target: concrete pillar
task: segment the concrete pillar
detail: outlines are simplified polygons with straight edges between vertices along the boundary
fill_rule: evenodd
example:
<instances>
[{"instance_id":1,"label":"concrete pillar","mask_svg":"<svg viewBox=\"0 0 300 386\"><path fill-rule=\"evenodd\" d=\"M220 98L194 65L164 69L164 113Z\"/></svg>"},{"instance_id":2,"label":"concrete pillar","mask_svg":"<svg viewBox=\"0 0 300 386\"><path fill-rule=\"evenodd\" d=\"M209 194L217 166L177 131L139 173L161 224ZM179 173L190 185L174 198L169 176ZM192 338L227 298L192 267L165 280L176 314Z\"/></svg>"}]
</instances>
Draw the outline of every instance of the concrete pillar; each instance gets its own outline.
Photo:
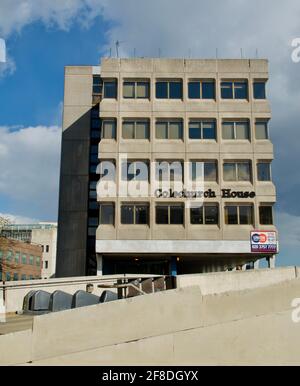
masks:
<instances>
[{"instance_id":1,"label":"concrete pillar","mask_svg":"<svg viewBox=\"0 0 300 386\"><path fill-rule=\"evenodd\" d=\"M268 265L270 269L275 268L276 260L276 255L272 255L274 256L268 258Z\"/></svg>"},{"instance_id":2,"label":"concrete pillar","mask_svg":"<svg viewBox=\"0 0 300 386\"><path fill-rule=\"evenodd\" d=\"M96 255L97 263L97 276L102 276L103 274L103 259L102 255L98 254Z\"/></svg>"},{"instance_id":3,"label":"concrete pillar","mask_svg":"<svg viewBox=\"0 0 300 386\"><path fill-rule=\"evenodd\" d=\"M4 293L3 289L0 289L0 323L5 323L6 321L5 307L4 298Z\"/></svg>"}]
</instances>

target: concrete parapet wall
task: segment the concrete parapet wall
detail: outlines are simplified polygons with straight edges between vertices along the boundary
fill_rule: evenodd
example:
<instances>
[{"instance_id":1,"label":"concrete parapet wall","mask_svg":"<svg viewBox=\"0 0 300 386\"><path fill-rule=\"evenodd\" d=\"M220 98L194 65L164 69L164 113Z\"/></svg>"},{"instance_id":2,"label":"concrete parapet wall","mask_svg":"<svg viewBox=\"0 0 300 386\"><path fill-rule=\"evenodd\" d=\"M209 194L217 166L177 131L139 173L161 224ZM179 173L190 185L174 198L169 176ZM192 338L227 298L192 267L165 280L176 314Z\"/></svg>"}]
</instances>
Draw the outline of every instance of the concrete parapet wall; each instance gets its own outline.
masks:
<instances>
[{"instance_id":1,"label":"concrete parapet wall","mask_svg":"<svg viewBox=\"0 0 300 386\"><path fill-rule=\"evenodd\" d=\"M195 285L199 286L202 294L204 295L211 294L216 294L231 291L238 291L263 287L295 279L297 276L297 269L299 278L300 274L299 268L291 267L281 267L283 268L269 269L264 269L244 271L219 272L213 273L190 275L179 275L177 278L177 288L183 288Z\"/></svg>"},{"instance_id":2,"label":"concrete parapet wall","mask_svg":"<svg viewBox=\"0 0 300 386\"><path fill-rule=\"evenodd\" d=\"M33 361L94 349L177 332L217 325L243 319L286 311L291 313L291 300L300 294L300 280L297 279L277 285L245 291L212 295L202 296L198 287L194 287L169 291L117 301L109 303L40 316L34 318L32 348ZM264 329L270 328L264 325ZM293 324L290 318L290 324Z\"/></svg>"},{"instance_id":3,"label":"concrete parapet wall","mask_svg":"<svg viewBox=\"0 0 300 386\"><path fill-rule=\"evenodd\" d=\"M14 365L28 363L31 359L31 350L32 330L25 330L0 336L0 365Z\"/></svg>"}]
</instances>

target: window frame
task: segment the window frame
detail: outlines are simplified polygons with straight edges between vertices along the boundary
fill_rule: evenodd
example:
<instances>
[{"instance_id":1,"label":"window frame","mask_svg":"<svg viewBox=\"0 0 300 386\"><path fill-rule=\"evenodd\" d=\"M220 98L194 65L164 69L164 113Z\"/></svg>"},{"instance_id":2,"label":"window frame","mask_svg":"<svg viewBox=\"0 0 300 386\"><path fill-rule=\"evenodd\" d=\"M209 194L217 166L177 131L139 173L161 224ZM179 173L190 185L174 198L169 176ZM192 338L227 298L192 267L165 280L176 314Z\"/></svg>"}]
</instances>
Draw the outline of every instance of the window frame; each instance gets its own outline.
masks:
<instances>
[{"instance_id":1,"label":"window frame","mask_svg":"<svg viewBox=\"0 0 300 386\"><path fill-rule=\"evenodd\" d=\"M204 170L203 182L216 183L218 183L219 179L218 162L218 160L216 159L206 159L202 160L192 159L190 160L189 161L190 168L189 173L190 181L195 182L197 181L196 177L196 175L194 179L193 172L193 164L199 163L203 163L203 172ZM205 164L214 164L215 166L215 173L216 177L215 180L207 179L206 180L205 171Z\"/></svg>"},{"instance_id":2,"label":"window frame","mask_svg":"<svg viewBox=\"0 0 300 386\"><path fill-rule=\"evenodd\" d=\"M103 118L101 119L100 132L100 140L116 140L117 136L117 122L116 118ZM115 135L111 138L107 138L105 135L105 124L107 123L111 123L113 124L112 133Z\"/></svg>"},{"instance_id":3,"label":"window frame","mask_svg":"<svg viewBox=\"0 0 300 386\"><path fill-rule=\"evenodd\" d=\"M224 160L223 163L223 181L226 182L233 182L244 183L242 182L248 183L252 183L253 181L253 175L252 164L251 160L241 160L237 161L233 160ZM231 180L229 180L225 179L225 177L224 168L225 164L234 164L235 166L235 179ZM239 173L240 175L239 169L239 165L241 164L248 164L249 166L249 180L247 180L239 179Z\"/></svg>"},{"instance_id":4,"label":"window frame","mask_svg":"<svg viewBox=\"0 0 300 386\"><path fill-rule=\"evenodd\" d=\"M116 206L114 202L100 202L99 205L99 226L104 226L102 225L109 226L115 226L116 217L116 213L115 206ZM112 219L113 219L112 223L108 222L102 222L102 210L104 206L108 206L112 207L113 211L113 214Z\"/></svg>"},{"instance_id":5,"label":"window frame","mask_svg":"<svg viewBox=\"0 0 300 386\"><path fill-rule=\"evenodd\" d=\"M150 141L150 118L125 118L127 119L123 119L122 124L122 140L127 141L137 140L140 141ZM147 137L143 138L137 138L137 127L139 123L146 123L147 125ZM133 123L133 138L125 138L124 135L124 124L126 124L127 123Z\"/></svg>"},{"instance_id":6,"label":"window frame","mask_svg":"<svg viewBox=\"0 0 300 386\"><path fill-rule=\"evenodd\" d=\"M179 79L156 79L155 82L155 98L159 100L163 100L161 99L168 100L179 100L183 101L183 79L181 78L177 78ZM181 87L181 96L182 97L178 98L171 97L171 83L179 83ZM163 84L166 83L167 87L167 96L165 97L160 97L158 96L157 85L159 84Z\"/></svg>"},{"instance_id":7,"label":"window frame","mask_svg":"<svg viewBox=\"0 0 300 386\"><path fill-rule=\"evenodd\" d=\"M184 226L185 224L185 207L184 203L156 203L155 208L155 224L158 225L167 225ZM157 208L159 208L160 207L167 207L168 209L168 222L166 223L158 223L157 220ZM176 208L174 207L178 208L178 207L182 209L182 223L171 223L171 208Z\"/></svg>"},{"instance_id":8,"label":"window frame","mask_svg":"<svg viewBox=\"0 0 300 386\"><path fill-rule=\"evenodd\" d=\"M155 140L160 141L164 141L168 140L169 141L180 141L184 142L184 120L180 118L178 118L173 119L157 119L155 122ZM170 125L173 123L180 123L181 125L180 129L181 133L181 137L179 138L171 138L170 135ZM161 124L164 123L167 125L167 138L158 138L157 133L157 124Z\"/></svg>"},{"instance_id":9,"label":"window frame","mask_svg":"<svg viewBox=\"0 0 300 386\"><path fill-rule=\"evenodd\" d=\"M259 223L260 225L264 225L269 226L269 225L273 226L274 224L274 211L273 204L264 203L260 203L259 206L258 215L259 213ZM271 223L263 222L262 223L262 219L261 208L270 208L271 210Z\"/></svg>"},{"instance_id":10,"label":"window frame","mask_svg":"<svg viewBox=\"0 0 300 386\"><path fill-rule=\"evenodd\" d=\"M221 100L234 100L249 101L249 80L247 79L221 79L220 86L220 96ZM243 82L246 86L246 98L237 98L236 95L237 91L236 86L236 84L242 84ZM222 94L223 88L223 86L226 84L231 84L231 97L225 98L223 96L223 92Z\"/></svg>"},{"instance_id":11,"label":"window frame","mask_svg":"<svg viewBox=\"0 0 300 386\"><path fill-rule=\"evenodd\" d=\"M228 203L224 205L224 224L227 225L239 225L239 226L243 225L250 226L254 226L255 221L254 214L254 207L253 203L247 203L239 204L241 203L234 204ZM251 208L251 222L249 223L241 223L241 217L240 208L242 207L246 207ZM237 214L237 222L235 223L230 223L225 220L228 220L228 215L226 215L226 211L228 207L236 208Z\"/></svg>"},{"instance_id":12,"label":"window frame","mask_svg":"<svg viewBox=\"0 0 300 386\"><path fill-rule=\"evenodd\" d=\"M122 88L123 94L123 98L127 100L134 99L146 100L150 100L151 91L150 90L151 85L150 84L150 79L123 79L123 90ZM130 84L128 83L134 84L134 88L133 89L134 96L132 97L128 97L124 96L124 86L127 84L125 83ZM147 94L149 94L145 97L139 97L138 94L138 88L139 84L147 84Z\"/></svg>"},{"instance_id":13,"label":"window frame","mask_svg":"<svg viewBox=\"0 0 300 386\"><path fill-rule=\"evenodd\" d=\"M251 129L250 120L248 119L239 119L235 120L226 119L222 120L222 141L246 141L251 142L252 138L251 133ZM248 132L248 138L242 138L244 139L238 138L237 137L237 125L239 124L242 123L247 124ZM224 138L223 125L226 124L232 124L233 126L233 132L234 138Z\"/></svg>"},{"instance_id":14,"label":"window frame","mask_svg":"<svg viewBox=\"0 0 300 386\"><path fill-rule=\"evenodd\" d=\"M189 79L188 82L187 87L188 95L188 99L193 101L194 100L211 100L215 101L216 99L216 80L212 78L210 79ZM213 98L204 98L203 95L203 84L206 84L204 83L209 83L213 85L214 93L214 94ZM190 94L190 84L198 84L199 86L199 97L191 97Z\"/></svg>"},{"instance_id":15,"label":"window frame","mask_svg":"<svg viewBox=\"0 0 300 386\"><path fill-rule=\"evenodd\" d=\"M120 223L123 227L124 224L125 226L129 225L146 226L150 227L150 206L149 202L122 202L120 206ZM122 209L125 207L132 207L133 213L132 211L133 217L133 221L132 223L128 223L122 222ZM147 210L147 219L146 223L138 223L137 220L137 208L139 207L145 207Z\"/></svg>"},{"instance_id":16,"label":"window frame","mask_svg":"<svg viewBox=\"0 0 300 386\"><path fill-rule=\"evenodd\" d=\"M220 214L219 203L203 203L203 205L202 206L193 208L192 206L190 209L190 225L196 225L201 226L210 225L219 226L220 224ZM213 207L217 208L217 222L215 223L207 223L206 220L206 208L208 207ZM194 210L197 209L202 210L202 218L203 222L201 223L193 223L192 220L192 211Z\"/></svg>"},{"instance_id":17,"label":"window frame","mask_svg":"<svg viewBox=\"0 0 300 386\"><path fill-rule=\"evenodd\" d=\"M272 177L271 162L273 161L265 160L257 160L256 166L257 180L257 181L262 182L272 182ZM260 179L259 170L259 165L261 165L264 164L268 165L268 167L269 179Z\"/></svg>"},{"instance_id":18,"label":"window frame","mask_svg":"<svg viewBox=\"0 0 300 386\"><path fill-rule=\"evenodd\" d=\"M113 99L117 100L118 98L118 80L113 78L109 78L105 79L101 79L103 80L103 98L106 99ZM106 85L109 83L114 83L115 85L115 91L114 96L108 96L106 95L107 91L106 90Z\"/></svg>"},{"instance_id":19,"label":"window frame","mask_svg":"<svg viewBox=\"0 0 300 386\"><path fill-rule=\"evenodd\" d=\"M265 100L267 99L267 95L266 88L267 80L262 80L257 79L253 80L253 99L256 100ZM265 95L261 98L256 97L255 94L255 86L258 84L263 84L264 86L263 95Z\"/></svg>"},{"instance_id":20,"label":"window frame","mask_svg":"<svg viewBox=\"0 0 300 386\"><path fill-rule=\"evenodd\" d=\"M258 141L268 141L270 140L269 125L269 119L256 119L255 122L255 128L254 126L255 134L255 140ZM258 124L264 124L265 126L265 132L267 136L266 138L258 138L257 135L257 129L256 125Z\"/></svg>"},{"instance_id":21,"label":"window frame","mask_svg":"<svg viewBox=\"0 0 300 386\"><path fill-rule=\"evenodd\" d=\"M199 140L204 141L213 141L217 142L217 126L216 119L189 119L188 126L188 139L191 141L195 141ZM204 138L204 125L206 124L213 124L214 128L214 138ZM192 127L189 126L193 124L199 124L200 138L191 138L190 132L191 128Z\"/></svg>"}]
</instances>

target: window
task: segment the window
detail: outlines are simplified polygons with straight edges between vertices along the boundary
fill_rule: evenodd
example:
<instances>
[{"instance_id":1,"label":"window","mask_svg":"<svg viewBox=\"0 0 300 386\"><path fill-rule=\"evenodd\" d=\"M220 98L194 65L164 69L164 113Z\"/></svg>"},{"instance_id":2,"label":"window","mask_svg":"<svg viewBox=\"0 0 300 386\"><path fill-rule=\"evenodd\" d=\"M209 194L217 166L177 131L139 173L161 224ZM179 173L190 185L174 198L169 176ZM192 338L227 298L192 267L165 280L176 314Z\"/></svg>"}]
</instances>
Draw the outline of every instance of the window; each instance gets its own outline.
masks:
<instances>
[{"instance_id":1,"label":"window","mask_svg":"<svg viewBox=\"0 0 300 386\"><path fill-rule=\"evenodd\" d=\"M159 139L169 139L182 140L183 138L183 121L181 120L172 120L168 121L157 121L156 124L156 138Z\"/></svg>"},{"instance_id":2,"label":"window","mask_svg":"<svg viewBox=\"0 0 300 386\"><path fill-rule=\"evenodd\" d=\"M98 168L97 167L97 172L100 176L100 180L111 181L115 181L115 175L116 171L115 160L101 160L101 161ZM90 191L93 191L92 195L93 199L97 197L97 182L99 181L92 181L90 184Z\"/></svg>"},{"instance_id":3,"label":"window","mask_svg":"<svg viewBox=\"0 0 300 386\"><path fill-rule=\"evenodd\" d=\"M27 258L26 254L23 254L22 257L22 264L27 264Z\"/></svg>"},{"instance_id":4,"label":"window","mask_svg":"<svg viewBox=\"0 0 300 386\"><path fill-rule=\"evenodd\" d=\"M6 281L10 281L11 279L11 273L10 272L6 272Z\"/></svg>"},{"instance_id":5,"label":"window","mask_svg":"<svg viewBox=\"0 0 300 386\"><path fill-rule=\"evenodd\" d=\"M260 224L263 225L273 225L273 209L271 205L261 205L259 208L259 214Z\"/></svg>"},{"instance_id":6,"label":"window","mask_svg":"<svg viewBox=\"0 0 300 386\"><path fill-rule=\"evenodd\" d=\"M204 204L203 206L195 208L190 208L190 220L191 224L196 225L218 225L219 221L219 213L218 204Z\"/></svg>"},{"instance_id":7,"label":"window","mask_svg":"<svg viewBox=\"0 0 300 386\"><path fill-rule=\"evenodd\" d=\"M189 138L192 139L216 140L216 121L214 120L209 121L205 120L201 120L199 121L195 120L191 120L189 123Z\"/></svg>"},{"instance_id":8,"label":"window","mask_svg":"<svg viewBox=\"0 0 300 386\"><path fill-rule=\"evenodd\" d=\"M170 160L158 160L155 165L155 176L156 180L161 182L163 181L167 181L171 182L175 181L179 181L183 182L184 170L183 163L182 161Z\"/></svg>"},{"instance_id":9,"label":"window","mask_svg":"<svg viewBox=\"0 0 300 386\"><path fill-rule=\"evenodd\" d=\"M104 119L102 120L101 129L101 139L116 139L116 120L114 119Z\"/></svg>"},{"instance_id":10,"label":"window","mask_svg":"<svg viewBox=\"0 0 300 386\"><path fill-rule=\"evenodd\" d=\"M150 135L150 131L149 129L150 125L150 121L146 119L147 120L125 120L123 121L122 130L122 135L123 139L138 139L149 140Z\"/></svg>"},{"instance_id":11,"label":"window","mask_svg":"<svg viewBox=\"0 0 300 386\"><path fill-rule=\"evenodd\" d=\"M20 260L20 252L16 252L15 255L15 263L18 264L19 264Z\"/></svg>"},{"instance_id":12,"label":"window","mask_svg":"<svg viewBox=\"0 0 300 386\"><path fill-rule=\"evenodd\" d=\"M48 268L49 264L48 266L48 261L46 260L44 265L45 269L49 269Z\"/></svg>"},{"instance_id":13,"label":"window","mask_svg":"<svg viewBox=\"0 0 300 386\"><path fill-rule=\"evenodd\" d=\"M14 273L13 276L13 281L18 281L19 279L18 273Z\"/></svg>"},{"instance_id":14,"label":"window","mask_svg":"<svg viewBox=\"0 0 300 386\"><path fill-rule=\"evenodd\" d=\"M46 245L46 251L48 254L49 250L49 245Z\"/></svg>"},{"instance_id":15,"label":"window","mask_svg":"<svg viewBox=\"0 0 300 386\"><path fill-rule=\"evenodd\" d=\"M251 205L242 205L238 206L228 205L229 206L225 206L225 224L230 225L253 225L253 206Z\"/></svg>"},{"instance_id":16,"label":"window","mask_svg":"<svg viewBox=\"0 0 300 386\"><path fill-rule=\"evenodd\" d=\"M223 139L228 140L250 140L250 138L249 121L247 120L245 121L223 121L222 126L222 135Z\"/></svg>"},{"instance_id":17,"label":"window","mask_svg":"<svg viewBox=\"0 0 300 386\"><path fill-rule=\"evenodd\" d=\"M115 80L104 80L104 98L116 99L117 97L117 81Z\"/></svg>"},{"instance_id":18,"label":"window","mask_svg":"<svg viewBox=\"0 0 300 386\"><path fill-rule=\"evenodd\" d=\"M263 121L257 120L255 124L255 131L256 139L259 140L265 140L269 139L268 130L268 121L266 120L261 120Z\"/></svg>"},{"instance_id":19,"label":"window","mask_svg":"<svg viewBox=\"0 0 300 386\"><path fill-rule=\"evenodd\" d=\"M197 81L195 80L188 82L188 97L191 99L215 99L215 81L213 80L203 80Z\"/></svg>"},{"instance_id":20,"label":"window","mask_svg":"<svg viewBox=\"0 0 300 386\"><path fill-rule=\"evenodd\" d=\"M36 266L38 266L39 267L41 263L41 261L40 257L36 257Z\"/></svg>"},{"instance_id":21,"label":"window","mask_svg":"<svg viewBox=\"0 0 300 386\"><path fill-rule=\"evenodd\" d=\"M32 265L34 264L34 257L31 255L30 254L29 260L29 264Z\"/></svg>"},{"instance_id":22,"label":"window","mask_svg":"<svg viewBox=\"0 0 300 386\"><path fill-rule=\"evenodd\" d=\"M147 204L124 204L122 205L121 206L121 223L124 224L136 224L136 225L140 224L148 225L149 223L149 205Z\"/></svg>"},{"instance_id":23,"label":"window","mask_svg":"<svg viewBox=\"0 0 300 386\"><path fill-rule=\"evenodd\" d=\"M176 81L157 81L156 84L156 98L161 99L182 99L182 82L183 81L180 80Z\"/></svg>"},{"instance_id":24,"label":"window","mask_svg":"<svg viewBox=\"0 0 300 386\"><path fill-rule=\"evenodd\" d=\"M253 93L254 99L266 99L266 82L264 81L255 81L253 84Z\"/></svg>"},{"instance_id":25,"label":"window","mask_svg":"<svg viewBox=\"0 0 300 386\"><path fill-rule=\"evenodd\" d=\"M156 223L159 224L166 224L183 225L184 223L184 205L180 204L174 205L176 204L172 205L157 205L156 208Z\"/></svg>"},{"instance_id":26,"label":"window","mask_svg":"<svg viewBox=\"0 0 300 386\"><path fill-rule=\"evenodd\" d=\"M13 252L11 251L7 251L7 255L6 258L7 262L10 262L12 260Z\"/></svg>"},{"instance_id":27,"label":"window","mask_svg":"<svg viewBox=\"0 0 300 386\"><path fill-rule=\"evenodd\" d=\"M126 98L130 99L134 98L141 99L149 99L150 95L150 85L149 81L124 81L123 86L123 97Z\"/></svg>"},{"instance_id":28,"label":"window","mask_svg":"<svg viewBox=\"0 0 300 386\"><path fill-rule=\"evenodd\" d=\"M21 280L26 280L26 275L24 274L21 275Z\"/></svg>"},{"instance_id":29,"label":"window","mask_svg":"<svg viewBox=\"0 0 300 386\"><path fill-rule=\"evenodd\" d=\"M192 181L201 181L201 180L209 182L217 182L217 161L213 160L212 161L208 160L210 161L194 161L190 162L190 176L192 179Z\"/></svg>"},{"instance_id":30,"label":"window","mask_svg":"<svg viewBox=\"0 0 300 386\"><path fill-rule=\"evenodd\" d=\"M239 162L225 162L223 166L223 175L224 181L251 181L251 170L250 161L243 161Z\"/></svg>"},{"instance_id":31,"label":"window","mask_svg":"<svg viewBox=\"0 0 300 386\"><path fill-rule=\"evenodd\" d=\"M114 225L115 213L115 207L113 203L103 203L101 204L100 205L100 218L99 223L102 225Z\"/></svg>"},{"instance_id":32,"label":"window","mask_svg":"<svg viewBox=\"0 0 300 386\"><path fill-rule=\"evenodd\" d=\"M271 177L270 162L261 161L263 162L257 162L257 177L258 181L271 181Z\"/></svg>"},{"instance_id":33,"label":"window","mask_svg":"<svg viewBox=\"0 0 300 386\"><path fill-rule=\"evenodd\" d=\"M102 90L102 81L100 75L94 75L93 78L93 94L101 94Z\"/></svg>"},{"instance_id":34,"label":"window","mask_svg":"<svg viewBox=\"0 0 300 386\"><path fill-rule=\"evenodd\" d=\"M128 161L122 163L122 180L125 181L130 181L134 179L137 181L148 181L149 179L149 165L148 161Z\"/></svg>"},{"instance_id":35,"label":"window","mask_svg":"<svg viewBox=\"0 0 300 386\"><path fill-rule=\"evenodd\" d=\"M248 97L248 82L246 81L225 81L221 82L221 98L226 99L247 99Z\"/></svg>"}]
</instances>

